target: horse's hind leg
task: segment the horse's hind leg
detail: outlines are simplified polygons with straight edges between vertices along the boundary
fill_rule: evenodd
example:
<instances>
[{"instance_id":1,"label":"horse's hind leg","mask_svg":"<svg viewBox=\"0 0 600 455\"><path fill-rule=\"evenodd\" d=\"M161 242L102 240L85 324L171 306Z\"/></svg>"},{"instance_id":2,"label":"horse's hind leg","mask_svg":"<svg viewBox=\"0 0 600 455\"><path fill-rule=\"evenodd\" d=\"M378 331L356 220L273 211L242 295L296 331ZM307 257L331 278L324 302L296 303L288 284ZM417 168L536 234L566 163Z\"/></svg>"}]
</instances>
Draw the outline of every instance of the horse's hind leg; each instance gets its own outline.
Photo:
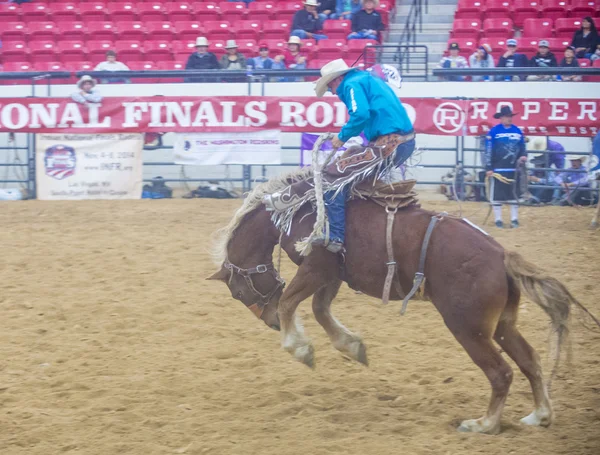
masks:
<instances>
[{"instance_id":1,"label":"horse's hind leg","mask_svg":"<svg viewBox=\"0 0 600 455\"><path fill-rule=\"evenodd\" d=\"M507 305L501 317L494 336L496 341L513 360L530 382L534 398L535 410L529 415L520 420L523 424L549 426L553 419L553 410L546 386L543 379L539 355L527 342L522 336L516 327L516 323L519 300L518 290L514 290L511 294Z\"/></svg>"},{"instance_id":2,"label":"horse's hind leg","mask_svg":"<svg viewBox=\"0 0 600 455\"><path fill-rule=\"evenodd\" d=\"M315 317L318 322L324 329L330 338L335 348L361 363L368 365L366 352L366 348L360 337L349 330L340 323L330 312L330 306L340 287L342 281L337 281L329 284L317 291L313 297L312 307Z\"/></svg>"}]
</instances>

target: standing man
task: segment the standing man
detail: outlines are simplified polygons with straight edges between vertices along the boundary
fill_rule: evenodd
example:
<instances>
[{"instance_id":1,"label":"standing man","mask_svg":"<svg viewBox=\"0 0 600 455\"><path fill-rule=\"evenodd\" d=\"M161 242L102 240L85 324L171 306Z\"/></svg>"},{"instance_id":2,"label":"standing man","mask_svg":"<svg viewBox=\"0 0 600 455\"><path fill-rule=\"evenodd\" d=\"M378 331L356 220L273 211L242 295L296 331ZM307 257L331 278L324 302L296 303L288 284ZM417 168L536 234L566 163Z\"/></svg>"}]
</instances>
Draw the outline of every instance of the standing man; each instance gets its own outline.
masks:
<instances>
[{"instance_id":1,"label":"standing man","mask_svg":"<svg viewBox=\"0 0 600 455\"><path fill-rule=\"evenodd\" d=\"M314 39L318 41L322 39L327 39L327 36L319 33L322 29L322 22L317 11L318 4L316 0L305 0L303 4L305 8L296 12L293 17L293 21L290 35L299 37L301 39Z\"/></svg>"},{"instance_id":2,"label":"standing man","mask_svg":"<svg viewBox=\"0 0 600 455\"><path fill-rule=\"evenodd\" d=\"M345 204L351 187L368 178L385 178L385 174L404 163L415 150L415 136L412 123L393 89L383 80L371 72L363 71L348 66L342 58L328 63L321 70L322 77L316 82L315 92L319 98L329 91L338 96L348 109L349 119L338 134L332 141L332 146L336 149L341 147L351 138L363 132L369 143L367 147L357 146L349 147L341 157L327 166L323 171L324 187L329 190L324 196L329 224L329 238L325 234L314 243L325 246L328 251L335 253L343 252L345 237ZM268 209L282 211L297 204L309 186L307 182L299 182L277 193L266 196L264 202Z\"/></svg>"},{"instance_id":3,"label":"standing man","mask_svg":"<svg viewBox=\"0 0 600 455\"><path fill-rule=\"evenodd\" d=\"M512 116L517 115L507 106L503 106L499 112L494 115L494 119L500 119L501 123L492 128L486 138L486 150L485 159L487 177L491 179L490 193L488 197L492 205L495 217L495 223L498 228L503 228L502 213L502 206L500 202L511 202L511 228L519 228L518 213L518 182L515 182L515 186L509 183L504 183L493 177L494 172L506 178L516 180L515 170L518 164L527 162L527 155L523 132L513 124Z\"/></svg>"}]
</instances>

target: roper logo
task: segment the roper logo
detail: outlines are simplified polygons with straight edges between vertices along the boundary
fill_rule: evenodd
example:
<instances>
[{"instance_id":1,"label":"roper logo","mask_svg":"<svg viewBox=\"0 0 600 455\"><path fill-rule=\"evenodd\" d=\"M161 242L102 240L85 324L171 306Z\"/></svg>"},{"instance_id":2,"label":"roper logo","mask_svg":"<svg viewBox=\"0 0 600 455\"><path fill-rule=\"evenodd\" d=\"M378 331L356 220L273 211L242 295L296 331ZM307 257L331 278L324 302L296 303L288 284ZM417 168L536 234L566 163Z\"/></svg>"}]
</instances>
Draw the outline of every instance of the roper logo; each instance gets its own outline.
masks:
<instances>
[{"instance_id":1,"label":"roper logo","mask_svg":"<svg viewBox=\"0 0 600 455\"><path fill-rule=\"evenodd\" d=\"M459 130L464 124L466 115L463 109L455 103L449 102L444 102L435 109L433 116L433 121L436 127L441 131L447 133L453 133Z\"/></svg>"},{"instance_id":2,"label":"roper logo","mask_svg":"<svg viewBox=\"0 0 600 455\"><path fill-rule=\"evenodd\" d=\"M45 174L58 180L62 180L71 176L74 175L76 166L76 157L74 148L63 145L55 145L46 149L44 158Z\"/></svg>"}]
</instances>

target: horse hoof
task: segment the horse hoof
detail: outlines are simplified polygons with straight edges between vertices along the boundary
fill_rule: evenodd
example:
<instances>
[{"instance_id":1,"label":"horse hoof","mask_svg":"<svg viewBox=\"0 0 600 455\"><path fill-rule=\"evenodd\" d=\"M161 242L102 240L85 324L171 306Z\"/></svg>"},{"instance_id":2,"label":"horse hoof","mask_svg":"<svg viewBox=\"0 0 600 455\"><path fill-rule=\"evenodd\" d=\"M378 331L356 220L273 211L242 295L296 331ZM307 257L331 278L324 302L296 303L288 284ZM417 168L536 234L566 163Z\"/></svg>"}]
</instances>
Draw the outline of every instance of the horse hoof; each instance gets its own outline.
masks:
<instances>
[{"instance_id":1,"label":"horse hoof","mask_svg":"<svg viewBox=\"0 0 600 455\"><path fill-rule=\"evenodd\" d=\"M312 345L307 345L296 348L294 352L294 357L299 361L311 368L315 368L314 353L314 349Z\"/></svg>"},{"instance_id":2,"label":"horse hoof","mask_svg":"<svg viewBox=\"0 0 600 455\"><path fill-rule=\"evenodd\" d=\"M355 352L355 359L359 362L366 366L368 366L368 360L367 356L366 347L362 341L360 341L356 342L357 345L354 350Z\"/></svg>"},{"instance_id":3,"label":"horse hoof","mask_svg":"<svg viewBox=\"0 0 600 455\"><path fill-rule=\"evenodd\" d=\"M484 419L472 419L463 421L458 428L458 432L469 432L489 434L498 434L500 431L500 426L496 425L486 424Z\"/></svg>"},{"instance_id":4,"label":"horse hoof","mask_svg":"<svg viewBox=\"0 0 600 455\"><path fill-rule=\"evenodd\" d=\"M520 422L526 425L539 426L548 427L552 422L552 415L547 412L539 412L535 409L531 414L521 419L520 418Z\"/></svg>"},{"instance_id":5,"label":"horse hoof","mask_svg":"<svg viewBox=\"0 0 600 455\"><path fill-rule=\"evenodd\" d=\"M597 229L599 226L597 222L592 222L590 226L590 229Z\"/></svg>"}]
</instances>

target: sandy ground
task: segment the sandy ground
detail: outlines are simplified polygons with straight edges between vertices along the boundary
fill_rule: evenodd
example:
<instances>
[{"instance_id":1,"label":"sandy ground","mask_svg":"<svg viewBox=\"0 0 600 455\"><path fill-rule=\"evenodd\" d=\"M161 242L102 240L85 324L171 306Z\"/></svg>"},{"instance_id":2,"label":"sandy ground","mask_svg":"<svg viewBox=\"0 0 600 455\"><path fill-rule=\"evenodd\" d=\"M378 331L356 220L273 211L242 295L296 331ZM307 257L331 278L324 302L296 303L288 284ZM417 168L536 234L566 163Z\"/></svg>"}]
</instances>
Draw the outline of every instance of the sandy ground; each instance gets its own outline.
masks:
<instances>
[{"instance_id":1,"label":"sandy ground","mask_svg":"<svg viewBox=\"0 0 600 455\"><path fill-rule=\"evenodd\" d=\"M317 368L313 371L298 363L279 347L279 337L229 296L223 284L203 280L215 267L208 258L208 234L227 220L240 201L185 200L115 202L12 202L0 204L0 300L3 312L0 334L0 455L72 454L300 454L304 455L347 454L600 454L600 330L590 331L574 320L574 361L563 365L552 391L558 420L550 429L523 427L517 421L533 409L528 381L517 370L503 419L503 433L497 436L457 433L456 428L461 419L481 417L491 392L486 379L453 338L430 303L412 302L406 315L400 318L398 301L386 307L344 287L333 309L340 320L363 336L369 348L370 368L352 362L335 351L304 303L300 308L317 352ZM523 209L521 230L489 229L504 246L520 250L527 258L559 276L581 300L599 315L600 233L587 230L592 210L552 207ZM546 315L530 302L523 302L519 324L525 336L545 358L548 323ZM467 204L464 208L475 222L482 222L487 210L485 205ZM431 201L425 208L456 210L455 204ZM290 280L295 269L286 261L282 274Z\"/></svg>"}]
</instances>

